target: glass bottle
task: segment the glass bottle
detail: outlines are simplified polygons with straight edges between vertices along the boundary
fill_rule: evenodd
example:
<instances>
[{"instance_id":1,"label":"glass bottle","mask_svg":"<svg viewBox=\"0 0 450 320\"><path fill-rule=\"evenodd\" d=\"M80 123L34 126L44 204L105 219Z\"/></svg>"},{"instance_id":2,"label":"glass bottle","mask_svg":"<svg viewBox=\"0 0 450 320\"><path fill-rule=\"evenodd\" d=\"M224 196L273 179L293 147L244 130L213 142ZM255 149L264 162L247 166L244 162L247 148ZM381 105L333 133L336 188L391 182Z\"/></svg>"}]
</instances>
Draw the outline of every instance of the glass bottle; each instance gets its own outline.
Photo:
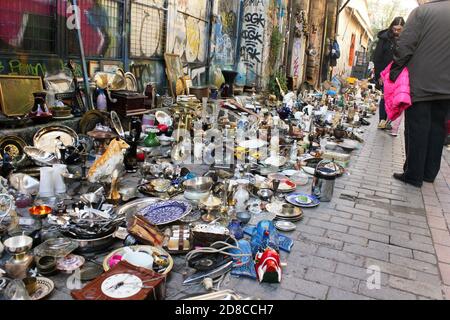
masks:
<instances>
[{"instance_id":1,"label":"glass bottle","mask_svg":"<svg viewBox=\"0 0 450 320\"><path fill-rule=\"evenodd\" d=\"M233 198L235 199L236 203L235 208L236 206L236 212L242 212L246 211L247 205L247 201L249 200L250 196L249 192L248 192L245 184L241 183L242 184L239 184L238 188Z\"/></svg>"}]
</instances>

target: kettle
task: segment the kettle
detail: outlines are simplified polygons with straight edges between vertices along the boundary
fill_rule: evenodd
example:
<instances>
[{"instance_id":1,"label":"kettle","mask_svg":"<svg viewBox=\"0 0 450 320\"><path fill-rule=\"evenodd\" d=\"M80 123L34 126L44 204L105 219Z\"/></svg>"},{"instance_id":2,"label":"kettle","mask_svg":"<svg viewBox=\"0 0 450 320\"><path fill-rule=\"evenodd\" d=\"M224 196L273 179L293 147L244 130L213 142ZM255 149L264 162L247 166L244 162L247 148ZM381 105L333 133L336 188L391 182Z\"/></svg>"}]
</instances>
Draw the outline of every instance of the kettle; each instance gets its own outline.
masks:
<instances>
[{"instance_id":1,"label":"kettle","mask_svg":"<svg viewBox=\"0 0 450 320\"><path fill-rule=\"evenodd\" d=\"M323 160L317 164L314 175L311 194L315 196L322 202L331 202L334 190L335 181L339 173L339 167L335 164L334 159L331 161Z\"/></svg>"}]
</instances>

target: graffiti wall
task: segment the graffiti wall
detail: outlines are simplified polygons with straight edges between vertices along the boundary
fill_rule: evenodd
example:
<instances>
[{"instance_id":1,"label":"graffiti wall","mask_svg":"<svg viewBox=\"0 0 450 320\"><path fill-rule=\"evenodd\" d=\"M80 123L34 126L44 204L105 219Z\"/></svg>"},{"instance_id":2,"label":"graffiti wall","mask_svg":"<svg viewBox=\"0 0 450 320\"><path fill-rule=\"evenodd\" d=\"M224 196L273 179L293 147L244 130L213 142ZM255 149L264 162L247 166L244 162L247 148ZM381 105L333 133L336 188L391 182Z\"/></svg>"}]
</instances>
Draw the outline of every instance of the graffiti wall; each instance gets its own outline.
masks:
<instances>
[{"instance_id":1,"label":"graffiti wall","mask_svg":"<svg viewBox=\"0 0 450 320\"><path fill-rule=\"evenodd\" d=\"M237 36L239 24L240 2L239 0L230 1L228 0L219 0L218 3L217 11L214 17L211 47L211 56L213 64L214 64L223 68L233 68L235 64L237 40Z\"/></svg>"},{"instance_id":2,"label":"graffiti wall","mask_svg":"<svg viewBox=\"0 0 450 320\"><path fill-rule=\"evenodd\" d=\"M169 27L167 52L180 55L183 61L191 64L198 63L202 64L206 63L209 39L209 2L206 0L175 0L173 8L173 12L169 22L172 27Z\"/></svg>"},{"instance_id":3,"label":"graffiti wall","mask_svg":"<svg viewBox=\"0 0 450 320\"><path fill-rule=\"evenodd\" d=\"M270 0L243 0L243 7L244 13L243 17L241 35L240 60L239 68L240 78L238 81L243 82L248 85L255 85L261 80L262 74L262 64L264 60L264 47L267 18L267 6Z\"/></svg>"},{"instance_id":4,"label":"graffiti wall","mask_svg":"<svg viewBox=\"0 0 450 320\"><path fill-rule=\"evenodd\" d=\"M167 86L166 81L165 66L161 61L145 60L137 60L131 62L130 66L130 70L135 76L138 83L138 91L143 93L145 86L149 83L155 83L159 94L164 94L165 88Z\"/></svg>"}]
</instances>

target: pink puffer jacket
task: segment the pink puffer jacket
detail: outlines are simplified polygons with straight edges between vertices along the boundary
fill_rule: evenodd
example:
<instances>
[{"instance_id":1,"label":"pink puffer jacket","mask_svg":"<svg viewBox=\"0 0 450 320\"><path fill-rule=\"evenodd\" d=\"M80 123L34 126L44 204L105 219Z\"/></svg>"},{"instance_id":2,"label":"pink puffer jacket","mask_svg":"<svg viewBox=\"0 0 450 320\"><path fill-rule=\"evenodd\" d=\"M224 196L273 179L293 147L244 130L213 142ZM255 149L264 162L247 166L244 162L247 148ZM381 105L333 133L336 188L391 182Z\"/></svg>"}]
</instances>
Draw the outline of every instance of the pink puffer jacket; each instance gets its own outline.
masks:
<instances>
[{"instance_id":1,"label":"pink puffer jacket","mask_svg":"<svg viewBox=\"0 0 450 320\"><path fill-rule=\"evenodd\" d=\"M385 107L389 120L393 121L397 119L402 113L412 105L412 101L411 96L410 87L409 70L405 67L398 78L395 83L389 79L390 71L392 63L380 74L383 80L384 89Z\"/></svg>"}]
</instances>

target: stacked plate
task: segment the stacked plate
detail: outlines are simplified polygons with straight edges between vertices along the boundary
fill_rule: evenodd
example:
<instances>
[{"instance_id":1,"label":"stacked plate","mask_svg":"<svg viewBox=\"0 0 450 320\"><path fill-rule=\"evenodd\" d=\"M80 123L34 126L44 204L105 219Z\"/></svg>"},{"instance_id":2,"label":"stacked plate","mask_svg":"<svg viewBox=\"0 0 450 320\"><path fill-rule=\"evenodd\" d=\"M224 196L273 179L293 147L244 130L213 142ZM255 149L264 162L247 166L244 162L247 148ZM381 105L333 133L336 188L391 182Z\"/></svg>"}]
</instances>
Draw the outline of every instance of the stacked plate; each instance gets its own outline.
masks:
<instances>
[{"instance_id":1,"label":"stacked plate","mask_svg":"<svg viewBox=\"0 0 450 320\"><path fill-rule=\"evenodd\" d=\"M285 198L287 202L295 206L299 207L308 208L312 208L318 206L321 202L315 197L314 196L302 193L293 193L291 194L290 194Z\"/></svg>"},{"instance_id":2,"label":"stacked plate","mask_svg":"<svg viewBox=\"0 0 450 320\"><path fill-rule=\"evenodd\" d=\"M289 204L277 203L270 203L266 206L266 210L276 215L276 219L291 222L296 222L300 221L303 217L303 211L299 208Z\"/></svg>"}]
</instances>

